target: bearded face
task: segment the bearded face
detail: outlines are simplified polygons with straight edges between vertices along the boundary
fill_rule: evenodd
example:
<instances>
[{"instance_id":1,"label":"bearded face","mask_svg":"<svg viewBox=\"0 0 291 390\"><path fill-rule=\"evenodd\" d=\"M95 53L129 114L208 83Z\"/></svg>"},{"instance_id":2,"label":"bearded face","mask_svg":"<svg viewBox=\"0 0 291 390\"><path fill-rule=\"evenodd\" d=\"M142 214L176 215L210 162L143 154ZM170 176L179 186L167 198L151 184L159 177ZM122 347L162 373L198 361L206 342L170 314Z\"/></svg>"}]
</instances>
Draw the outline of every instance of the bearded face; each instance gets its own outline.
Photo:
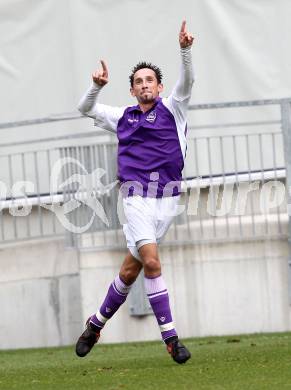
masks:
<instances>
[{"instance_id":1,"label":"bearded face","mask_svg":"<svg viewBox=\"0 0 291 390\"><path fill-rule=\"evenodd\" d=\"M130 91L131 91L132 96L136 97L139 104L148 104L152 103L162 90L163 88L162 84L158 84L158 82L155 73L152 69L145 68L139 70L134 74L133 85Z\"/></svg>"}]
</instances>

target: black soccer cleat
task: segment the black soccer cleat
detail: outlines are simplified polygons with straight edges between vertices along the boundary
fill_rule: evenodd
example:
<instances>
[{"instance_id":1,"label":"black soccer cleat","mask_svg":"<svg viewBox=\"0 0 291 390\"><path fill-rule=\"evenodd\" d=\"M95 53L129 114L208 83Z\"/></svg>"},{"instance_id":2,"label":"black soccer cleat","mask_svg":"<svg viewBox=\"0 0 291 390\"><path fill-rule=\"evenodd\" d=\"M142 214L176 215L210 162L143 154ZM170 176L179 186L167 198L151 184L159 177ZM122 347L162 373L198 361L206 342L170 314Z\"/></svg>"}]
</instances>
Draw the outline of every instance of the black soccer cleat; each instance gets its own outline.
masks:
<instances>
[{"instance_id":1,"label":"black soccer cleat","mask_svg":"<svg viewBox=\"0 0 291 390\"><path fill-rule=\"evenodd\" d=\"M85 330L79 338L76 344L76 348L75 349L76 353L79 357L83 357L87 355L98 341L100 337L100 332L95 332L97 331L93 330L90 324L90 317L89 317L86 322L86 328Z\"/></svg>"},{"instance_id":2,"label":"black soccer cleat","mask_svg":"<svg viewBox=\"0 0 291 390\"><path fill-rule=\"evenodd\" d=\"M191 356L191 354L185 346L177 339L167 345L167 350L172 357L174 361L175 361L180 364L182 364L186 362Z\"/></svg>"}]
</instances>

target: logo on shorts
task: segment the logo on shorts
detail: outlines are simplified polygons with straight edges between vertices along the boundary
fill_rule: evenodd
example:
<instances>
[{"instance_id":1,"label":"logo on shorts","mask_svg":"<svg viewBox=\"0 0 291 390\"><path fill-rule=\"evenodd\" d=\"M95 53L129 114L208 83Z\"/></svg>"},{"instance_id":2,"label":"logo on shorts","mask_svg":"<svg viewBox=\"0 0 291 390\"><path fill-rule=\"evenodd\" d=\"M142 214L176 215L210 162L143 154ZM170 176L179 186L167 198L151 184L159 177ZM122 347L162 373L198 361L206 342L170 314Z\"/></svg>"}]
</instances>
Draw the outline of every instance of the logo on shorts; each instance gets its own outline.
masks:
<instances>
[{"instance_id":1,"label":"logo on shorts","mask_svg":"<svg viewBox=\"0 0 291 390\"><path fill-rule=\"evenodd\" d=\"M161 317L159 318L161 322L164 322L166 318L167 317Z\"/></svg>"},{"instance_id":2,"label":"logo on shorts","mask_svg":"<svg viewBox=\"0 0 291 390\"><path fill-rule=\"evenodd\" d=\"M146 120L151 123L154 123L156 119L156 117L157 115L155 110L152 111L147 115Z\"/></svg>"},{"instance_id":3,"label":"logo on shorts","mask_svg":"<svg viewBox=\"0 0 291 390\"><path fill-rule=\"evenodd\" d=\"M106 313L109 313L113 310L111 308L107 307L106 308Z\"/></svg>"}]
</instances>

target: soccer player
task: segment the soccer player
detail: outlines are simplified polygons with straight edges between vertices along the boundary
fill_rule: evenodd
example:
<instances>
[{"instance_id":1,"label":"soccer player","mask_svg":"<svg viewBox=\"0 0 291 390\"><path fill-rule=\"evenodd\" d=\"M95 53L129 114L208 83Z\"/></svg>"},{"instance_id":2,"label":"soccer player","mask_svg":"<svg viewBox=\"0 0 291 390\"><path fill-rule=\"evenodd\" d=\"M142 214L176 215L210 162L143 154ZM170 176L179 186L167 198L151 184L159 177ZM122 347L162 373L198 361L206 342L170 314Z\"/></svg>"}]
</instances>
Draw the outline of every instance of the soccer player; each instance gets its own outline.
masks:
<instances>
[{"instance_id":1,"label":"soccer player","mask_svg":"<svg viewBox=\"0 0 291 390\"><path fill-rule=\"evenodd\" d=\"M102 69L92 74L93 83L81 100L78 107L81 113L94 119L95 125L117 134L118 140L118 176L122 190L124 211L127 222L122 226L127 242L128 252L121 267L119 274L111 284L104 301L97 312L88 318L85 330L79 338L76 345L76 354L81 357L87 355L99 338L101 331L105 324L125 301L132 285L143 266L145 289L150 303L157 320L163 339L172 358L178 363L184 363L190 358L191 354L179 339L172 318L167 287L161 272L161 265L158 253L158 245L168 229L175 213L179 199L182 172L186 151L186 114L194 79L192 66L191 49L194 38L186 29L186 21L183 21L179 35L181 62L180 76L170 96L164 99L158 96L163 90L161 69L151 63L141 62L134 67L130 76L130 94L137 99L137 105L123 108L104 105L97 102L101 90L108 82L108 70L105 62L101 61Z\"/></svg>"}]
</instances>

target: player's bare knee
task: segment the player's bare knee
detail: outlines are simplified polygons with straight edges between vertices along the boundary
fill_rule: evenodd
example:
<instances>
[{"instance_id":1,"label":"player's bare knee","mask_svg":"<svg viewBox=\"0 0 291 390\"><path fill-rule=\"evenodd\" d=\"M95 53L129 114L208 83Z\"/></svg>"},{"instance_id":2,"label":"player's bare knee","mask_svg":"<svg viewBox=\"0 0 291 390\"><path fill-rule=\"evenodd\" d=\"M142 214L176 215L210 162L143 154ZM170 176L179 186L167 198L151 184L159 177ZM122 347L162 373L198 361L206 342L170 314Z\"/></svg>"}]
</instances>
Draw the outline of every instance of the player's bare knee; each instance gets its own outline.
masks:
<instances>
[{"instance_id":1,"label":"player's bare knee","mask_svg":"<svg viewBox=\"0 0 291 390\"><path fill-rule=\"evenodd\" d=\"M136 278L137 278L137 274L131 270L127 269L129 270L121 270L119 274L120 277L125 284L130 285L135 282Z\"/></svg>"},{"instance_id":2,"label":"player's bare knee","mask_svg":"<svg viewBox=\"0 0 291 390\"><path fill-rule=\"evenodd\" d=\"M135 282L136 279L139 273L142 266L138 264L138 265L134 267L132 266L123 266L120 271L119 275L122 280L123 280L125 284L130 285Z\"/></svg>"},{"instance_id":3,"label":"player's bare knee","mask_svg":"<svg viewBox=\"0 0 291 390\"><path fill-rule=\"evenodd\" d=\"M159 259L154 257L144 257L143 259L143 263L145 272L150 273L160 273L161 271L161 267Z\"/></svg>"}]
</instances>

